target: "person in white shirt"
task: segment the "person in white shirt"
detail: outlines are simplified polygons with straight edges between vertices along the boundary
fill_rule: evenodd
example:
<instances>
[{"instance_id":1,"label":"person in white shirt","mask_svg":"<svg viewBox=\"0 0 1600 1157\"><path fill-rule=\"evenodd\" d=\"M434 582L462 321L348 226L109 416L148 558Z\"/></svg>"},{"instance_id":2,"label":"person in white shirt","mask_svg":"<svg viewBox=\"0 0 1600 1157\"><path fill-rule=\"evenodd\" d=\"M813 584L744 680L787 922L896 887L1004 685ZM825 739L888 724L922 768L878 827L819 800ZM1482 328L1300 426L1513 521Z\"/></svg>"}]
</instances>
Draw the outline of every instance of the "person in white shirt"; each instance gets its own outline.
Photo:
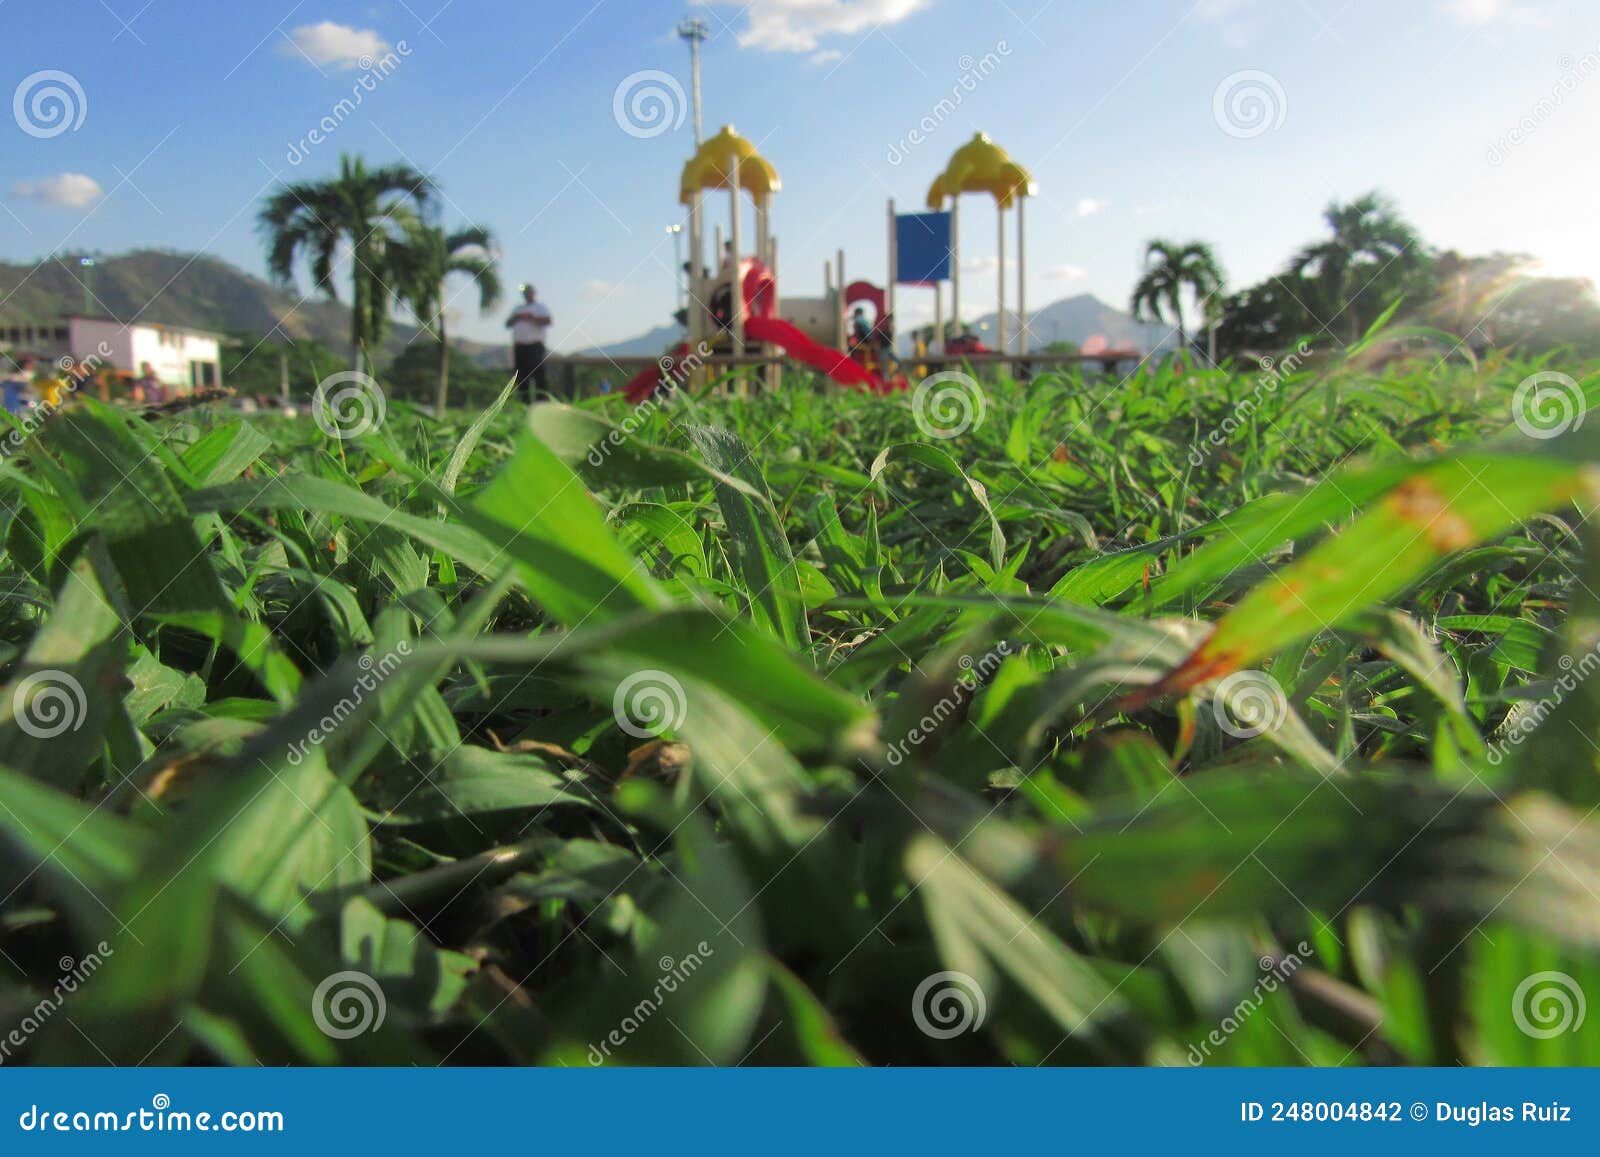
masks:
<instances>
[{"instance_id":1,"label":"person in white shirt","mask_svg":"<svg viewBox=\"0 0 1600 1157\"><path fill-rule=\"evenodd\" d=\"M549 310L536 300L536 289L530 285L524 285L522 289L524 301L512 311L505 326L512 331L514 363L517 384L525 400L532 401L534 389L542 397L549 397L545 363L547 354L545 341L552 320Z\"/></svg>"}]
</instances>

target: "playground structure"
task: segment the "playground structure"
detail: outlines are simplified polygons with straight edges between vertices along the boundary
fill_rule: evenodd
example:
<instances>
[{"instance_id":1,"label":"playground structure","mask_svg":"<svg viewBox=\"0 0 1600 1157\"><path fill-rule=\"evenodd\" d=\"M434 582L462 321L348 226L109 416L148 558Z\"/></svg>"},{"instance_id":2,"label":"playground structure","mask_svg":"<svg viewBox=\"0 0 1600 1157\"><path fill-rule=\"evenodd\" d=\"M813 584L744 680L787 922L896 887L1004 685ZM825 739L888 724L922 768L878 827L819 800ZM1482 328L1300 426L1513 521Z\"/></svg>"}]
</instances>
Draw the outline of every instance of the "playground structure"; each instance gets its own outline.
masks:
<instances>
[{"instance_id":1,"label":"playground structure","mask_svg":"<svg viewBox=\"0 0 1600 1157\"><path fill-rule=\"evenodd\" d=\"M678 199L688 212L687 306L682 319L688 340L639 372L624 388L629 399L640 403L661 387L683 385L711 365L765 365L769 385L777 385L780 353L852 389L884 393L907 387L895 368L895 303L899 286L931 287L934 291L934 341L916 354L919 363L977 359L1005 362L1029 353L1025 289L1026 263L1024 204L1037 191L1030 173L981 132L959 148L927 191L927 212L900 215L888 201L888 268L883 287L864 280L847 281L845 251L823 266L823 290L818 296L782 296L779 289L778 240L772 230L772 202L782 183L775 167L728 124L716 134L702 142L682 169ZM992 196L998 209L999 291L997 349L989 349L974 334L959 332L961 311L959 242L960 198L970 193ZM1013 351L1006 307L1007 209L1016 208L1017 339ZM719 222L712 231L714 267L707 262L707 193L728 192L727 232ZM943 285L951 283L951 316L959 335L946 343ZM1133 352L1117 350L1093 359L1058 357L1031 360L1100 360L1110 365ZM867 331L852 325L852 314L871 309ZM752 207L753 239L747 233L746 198Z\"/></svg>"}]
</instances>

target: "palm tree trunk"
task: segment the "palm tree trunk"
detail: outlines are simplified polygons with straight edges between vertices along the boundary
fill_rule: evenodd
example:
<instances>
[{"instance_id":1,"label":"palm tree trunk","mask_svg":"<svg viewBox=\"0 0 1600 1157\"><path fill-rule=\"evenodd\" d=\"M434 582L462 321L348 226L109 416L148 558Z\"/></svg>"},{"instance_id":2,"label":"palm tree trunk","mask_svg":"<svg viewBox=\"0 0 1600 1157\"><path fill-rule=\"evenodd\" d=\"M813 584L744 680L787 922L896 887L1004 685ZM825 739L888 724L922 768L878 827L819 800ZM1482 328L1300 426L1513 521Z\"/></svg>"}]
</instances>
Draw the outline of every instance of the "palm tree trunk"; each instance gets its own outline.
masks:
<instances>
[{"instance_id":1,"label":"palm tree trunk","mask_svg":"<svg viewBox=\"0 0 1600 1157\"><path fill-rule=\"evenodd\" d=\"M449 350L445 318L442 308L436 316L436 331L439 343L439 361L438 380L435 407L435 417L442 418L445 412L448 389L449 365Z\"/></svg>"},{"instance_id":2,"label":"palm tree trunk","mask_svg":"<svg viewBox=\"0 0 1600 1157\"><path fill-rule=\"evenodd\" d=\"M360 373L363 368L363 349L365 334L365 300L366 282L363 276L363 266L362 255L358 246L353 255L352 270L352 296L351 319L352 365L355 372Z\"/></svg>"}]
</instances>

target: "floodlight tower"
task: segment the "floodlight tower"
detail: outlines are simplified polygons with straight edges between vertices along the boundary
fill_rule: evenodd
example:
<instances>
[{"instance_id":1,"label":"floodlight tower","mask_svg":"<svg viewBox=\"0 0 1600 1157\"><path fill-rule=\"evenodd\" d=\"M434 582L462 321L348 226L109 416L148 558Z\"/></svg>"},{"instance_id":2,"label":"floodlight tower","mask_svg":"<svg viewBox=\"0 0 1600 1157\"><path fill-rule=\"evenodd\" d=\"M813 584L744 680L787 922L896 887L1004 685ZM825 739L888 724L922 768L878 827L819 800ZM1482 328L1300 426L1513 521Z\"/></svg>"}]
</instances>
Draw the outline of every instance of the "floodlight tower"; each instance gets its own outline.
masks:
<instances>
[{"instance_id":1,"label":"floodlight tower","mask_svg":"<svg viewBox=\"0 0 1600 1157\"><path fill-rule=\"evenodd\" d=\"M690 44L692 93L695 143L697 147L703 142L701 86L700 44L709 37L709 26L703 18L691 17L680 21L677 27L677 35Z\"/></svg>"}]
</instances>

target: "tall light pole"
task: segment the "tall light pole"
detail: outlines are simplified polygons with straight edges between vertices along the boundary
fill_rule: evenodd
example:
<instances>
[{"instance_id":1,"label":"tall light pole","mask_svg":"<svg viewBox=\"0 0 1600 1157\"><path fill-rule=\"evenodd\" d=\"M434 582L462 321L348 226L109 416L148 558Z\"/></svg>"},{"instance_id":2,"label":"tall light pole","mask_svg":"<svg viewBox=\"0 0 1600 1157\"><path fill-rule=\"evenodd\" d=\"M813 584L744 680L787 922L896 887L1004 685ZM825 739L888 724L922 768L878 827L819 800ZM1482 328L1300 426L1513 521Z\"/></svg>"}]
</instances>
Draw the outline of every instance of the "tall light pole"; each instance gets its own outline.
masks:
<instances>
[{"instance_id":1,"label":"tall light pole","mask_svg":"<svg viewBox=\"0 0 1600 1157\"><path fill-rule=\"evenodd\" d=\"M709 37L709 26L703 18L693 17L681 20L677 27L678 36L689 43L691 55L691 76L695 142L697 147L703 142L700 53L700 44Z\"/></svg>"},{"instance_id":2,"label":"tall light pole","mask_svg":"<svg viewBox=\"0 0 1600 1157\"><path fill-rule=\"evenodd\" d=\"M93 272L98 262L93 258L85 256L79 258L79 264L83 271L83 308L85 317L94 316L93 303L93 295L90 283L93 277Z\"/></svg>"}]
</instances>

